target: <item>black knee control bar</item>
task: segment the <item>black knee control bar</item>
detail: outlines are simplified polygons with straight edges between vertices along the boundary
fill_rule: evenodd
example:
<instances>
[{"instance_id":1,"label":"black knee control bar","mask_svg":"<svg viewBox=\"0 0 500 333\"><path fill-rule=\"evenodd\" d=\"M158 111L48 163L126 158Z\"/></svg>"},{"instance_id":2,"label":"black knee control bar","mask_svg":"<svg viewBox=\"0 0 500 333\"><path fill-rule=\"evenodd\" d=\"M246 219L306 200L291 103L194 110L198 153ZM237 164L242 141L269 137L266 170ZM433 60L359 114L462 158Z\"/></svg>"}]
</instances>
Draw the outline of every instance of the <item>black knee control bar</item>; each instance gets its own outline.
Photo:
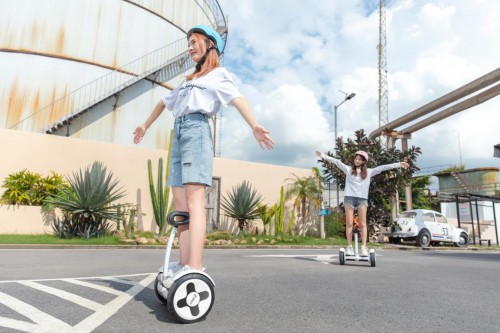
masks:
<instances>
[{"instance_id":1,"label":"black knee control bar","mask_svg":"<svg viewBox=\"0 0 500 333\"><path fill-rule=\"evenodd\" d=\"M174 212L169 213L167 217L167 222L171 225L175 227L177 227L181 225L185 225L189 224L189 213L187 212L174 211ZM176 217L181 217L181 219L176 219Z\"/></svg>"}]
</instances>

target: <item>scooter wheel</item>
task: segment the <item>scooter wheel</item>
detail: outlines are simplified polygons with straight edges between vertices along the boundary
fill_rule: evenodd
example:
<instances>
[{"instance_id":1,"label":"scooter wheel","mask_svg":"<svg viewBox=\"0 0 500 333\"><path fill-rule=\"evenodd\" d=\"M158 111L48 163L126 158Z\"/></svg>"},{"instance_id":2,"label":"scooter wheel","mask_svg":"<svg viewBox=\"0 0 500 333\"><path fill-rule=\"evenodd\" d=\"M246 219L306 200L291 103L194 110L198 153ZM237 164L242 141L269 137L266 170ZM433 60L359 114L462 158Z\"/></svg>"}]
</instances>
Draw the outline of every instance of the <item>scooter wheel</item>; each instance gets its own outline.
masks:
<instances>
[{"instance_id":1,"label":"scooter wheel","mask_svg":"<svg viewBox=\"0 0 500 333\"><path fill-rule=\"evenodd\" d=\"M371 252L370 255L370 261L371 267L375 267L376 265L376 256L375 252Z\"/></svg>"},{"instance_id":2,"label":"scooter wheel","mask_svg":"<svg viewBox=\"0 0 500 333\"><path fill-rule=\"evenodd\" d=\"M339 261L340 265L344 265L346 261L345 251L339 251Z\"/></svg>"},{"instance_id":3,"label":"scooter wheel","mask_svg":"<svg viewBox=\"0 0 500 333\"><path fill-rule=\"evenodd\" d=\"M181 277L173 283L169 289L167 300L167 305L170 313L172 313L176 320L182 323L192 323L200 321L206 318L212 307L215 299L214 291L214 287L211 281L205 276L201 274L193 273Z\"/></svg>"},{"instance_id":4,"label":"scooter wheel","mask_svg":"<svg viewBox=\"0 0 500 333\"><path fill-rule=\"evenodd\" d=\"M154 284L154 288L157 298L162 302L166 304L167 304L167 300L164 295L168 294L168 290L164 287L160 281L161 276L161 272L157 277Z\"/></svg>"}]
</instances>

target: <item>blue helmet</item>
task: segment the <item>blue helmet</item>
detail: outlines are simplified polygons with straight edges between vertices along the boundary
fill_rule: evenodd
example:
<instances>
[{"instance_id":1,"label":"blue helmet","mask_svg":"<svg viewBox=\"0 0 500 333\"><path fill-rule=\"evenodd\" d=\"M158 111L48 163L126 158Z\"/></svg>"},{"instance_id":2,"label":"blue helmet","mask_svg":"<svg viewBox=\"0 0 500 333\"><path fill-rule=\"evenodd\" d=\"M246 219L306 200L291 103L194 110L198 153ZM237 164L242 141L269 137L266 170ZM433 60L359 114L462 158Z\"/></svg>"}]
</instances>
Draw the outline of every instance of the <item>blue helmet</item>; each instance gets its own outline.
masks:
<instances>
[{"instance_id":1,"label":"blue helmet","mask_svg":"<svg viewBox=\"0 0 500 333\"><path fill-rule=\"evenodd\" d=\"M221 55L224 48L224 43L220 35L212 28L208 26L202 25L196 25L190 29L187 34L187 38L189 39L192 33L200 33L206 36L211 40L212 40L216 47L217 52L219 56Z\"/></svg>"}]
</instances>

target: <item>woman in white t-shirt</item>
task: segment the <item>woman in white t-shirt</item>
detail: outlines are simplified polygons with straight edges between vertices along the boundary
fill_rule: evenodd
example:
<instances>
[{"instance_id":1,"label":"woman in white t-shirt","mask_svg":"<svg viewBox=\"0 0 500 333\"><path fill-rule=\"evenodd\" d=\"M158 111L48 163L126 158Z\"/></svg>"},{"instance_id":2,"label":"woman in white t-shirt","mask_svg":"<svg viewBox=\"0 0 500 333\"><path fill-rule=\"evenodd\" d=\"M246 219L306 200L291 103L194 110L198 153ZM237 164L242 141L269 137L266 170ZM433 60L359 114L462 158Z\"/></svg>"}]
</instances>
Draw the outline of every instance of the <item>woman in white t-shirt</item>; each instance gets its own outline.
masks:
<instances>
[{"instance_id":1,"label":"woman in white t-shirt","mask_svg":"<svg viewBox=\"0 0 500 333\"><path fill-rule=\"evenodd\" d=\"M350 166L343 163L339 160L331 157L316 150L316 155L334 165L345 173L346 177L344 193L344 201L346 217L346 236L348 244L346 255L353 255L354 253L352 246L352 230L354 218L354 210L358 209L359 224L361 233L362 247L360 256L368 256L369 254L366 246L367 238L366 218L368 205L368 197L370 182L372 177L384 171L397 168L408 168L409 164L403 161L391 164L383 165L373 168L367 168L368 154L364 151L360 150L355 153L355 157L352 165Z\"/></svg>"},{"instance_id":2,"label":"woman in white t-shirt","mask_svg":"<svg viewBox=\"0 0 500 333\"><path fill-rule=\"evenodd\" d=\"M139 143L149 127L155 121L165 108L171 110L175 119L168 183L172 187L175 211L189 212L190 221L189 225L179 226L180 263L166 274L173 278L174 272L187 269L204 270L202 259L206 228L205 205L205 188L212 185L213 150L212 135L208 120L219 110L221 105L234 105L252 129L255 138L262 148L273 149L274 142L265 128L258 124L246 100L236 88L228 71L219 65L219 59L224 47L222 39L215 30L208 26L198 25L188 31L188 54L197 65L194 72L186 77L178 87L158 102L151 114L143 124L137 127L134 133L134 143Z\"/></svg>"}]
</instances>

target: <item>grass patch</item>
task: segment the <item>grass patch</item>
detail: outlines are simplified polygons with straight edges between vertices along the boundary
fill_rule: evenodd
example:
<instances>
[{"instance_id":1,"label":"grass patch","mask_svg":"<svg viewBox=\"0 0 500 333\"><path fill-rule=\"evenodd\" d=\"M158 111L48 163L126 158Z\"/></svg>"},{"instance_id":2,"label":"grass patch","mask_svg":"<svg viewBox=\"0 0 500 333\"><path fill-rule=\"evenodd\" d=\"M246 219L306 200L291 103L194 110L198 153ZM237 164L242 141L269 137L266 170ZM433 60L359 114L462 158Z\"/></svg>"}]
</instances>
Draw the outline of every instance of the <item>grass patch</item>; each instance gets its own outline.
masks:
<instances>
[{"instance_id":1,"label":"grass patch","mask_svg":"<svg viewBox=\"0 0 500 333\"><path fill-rule=\"evenodd\" d=\"M56 236L52 235L29 235L7 234L0 234L0 244L42 244L75 245L117 245L121 244L117 236L109 236L98 238L84 239L78 238L66 239L62 239Z\"/></svg>"}]
</instances>

